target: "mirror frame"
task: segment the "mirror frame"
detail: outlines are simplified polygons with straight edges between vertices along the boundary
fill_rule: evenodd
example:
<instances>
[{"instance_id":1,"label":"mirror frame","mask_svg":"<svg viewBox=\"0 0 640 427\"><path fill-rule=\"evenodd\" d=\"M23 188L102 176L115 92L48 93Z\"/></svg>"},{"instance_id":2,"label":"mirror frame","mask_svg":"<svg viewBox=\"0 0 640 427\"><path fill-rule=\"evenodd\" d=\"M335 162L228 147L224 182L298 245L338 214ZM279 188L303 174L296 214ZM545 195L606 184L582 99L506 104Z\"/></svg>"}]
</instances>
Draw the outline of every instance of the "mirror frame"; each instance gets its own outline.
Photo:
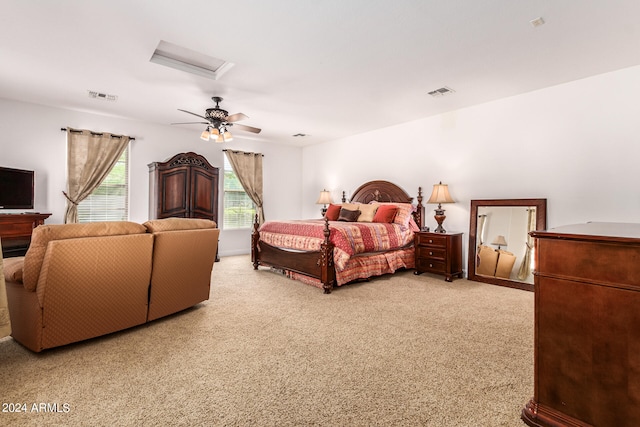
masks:
<instances>
[{"instance_id":1,"label":"mirror frame","mask_svg":"<svg viewBox=\"0 0 640 427\"><path fill-rule=\"evenodd\" d=\"M486 200L471 200L469 240L468 263L468 280L470 280L531 291L534 291L534 285L518 281L487 276L476 275L475 264L476 258L478 207L492 207L496 206L501 207L520 207L536 206L536 230L546 230L547 199L488 199Z\"/></svg>"}]
</instances>

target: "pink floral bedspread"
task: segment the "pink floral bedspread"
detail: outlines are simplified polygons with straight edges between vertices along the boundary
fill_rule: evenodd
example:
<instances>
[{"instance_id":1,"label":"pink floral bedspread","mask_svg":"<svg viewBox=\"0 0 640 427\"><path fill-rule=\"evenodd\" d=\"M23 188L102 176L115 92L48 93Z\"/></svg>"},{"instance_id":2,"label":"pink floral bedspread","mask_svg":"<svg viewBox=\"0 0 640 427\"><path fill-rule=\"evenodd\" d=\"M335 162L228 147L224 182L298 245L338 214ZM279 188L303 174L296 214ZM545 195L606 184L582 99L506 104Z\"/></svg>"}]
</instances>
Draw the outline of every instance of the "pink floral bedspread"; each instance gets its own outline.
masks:
<instances>
[{"instance_id":1,"label":"pink floral bedspread","mask_svg":"<svg viewBox=\"0 0 640 427\"><path fill-rule=\"evenodd\" d=\"M347 263L353 256L362 254L377 253L409 247L413 245L414 232L408 227L396 224L360 222L347 222L329 221L330 240L334 245L334 263L338 272L342 271ZM272 246L289 249L307 251L319 250L324 240L324 219L304 220L274 221L265 222L260 229L260 240Z\"/></svg>"}]
</instances>

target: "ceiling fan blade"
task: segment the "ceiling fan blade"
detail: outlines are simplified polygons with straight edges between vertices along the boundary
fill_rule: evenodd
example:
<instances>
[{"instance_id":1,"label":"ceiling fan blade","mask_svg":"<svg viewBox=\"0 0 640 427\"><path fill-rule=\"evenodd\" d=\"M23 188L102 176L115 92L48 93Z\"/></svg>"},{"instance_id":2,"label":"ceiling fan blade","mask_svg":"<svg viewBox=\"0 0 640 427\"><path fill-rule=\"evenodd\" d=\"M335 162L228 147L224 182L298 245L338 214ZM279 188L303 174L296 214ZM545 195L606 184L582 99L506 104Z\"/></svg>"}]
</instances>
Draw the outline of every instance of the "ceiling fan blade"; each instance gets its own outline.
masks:
<instances>
[{"instance_id":1,"label":"ceiling fan blade","mask_svg":"<svg viewBox=\"0 0 640 427\"><path fill-rule=\"evenodd\" d=\"M181 122L179 123L171 123L171 125L175 125L190 124L204 124L208 125L210 123L208 122Z\"/></svg>"},{"instance_id":2,"label":"ceiling fan blade","mask_svg":"<svg viewBox=\"0 0 640 427\"><path fill-rule=\"evenodd\" d=\"M207 118L198 114L184 110L180 109L177 110L180 111L196 116L201 118L207 120Z\"/></svg>"},{"instance_id":3,"label":"ceiling fan blade","mask_svg":"<svg viewBox=\"0 0 640 427\"><path fill-rule=\"evenodd\" d=\"M227 122L234 122L246 119L249 117L242 113L234 113L236 114L229 115L226 119Z\"/></svg>"},{"instance_id":4,"label":"ceiling fan blade","mask_svg":"<svg viewBox=\"0 0 640 427\"><path fill-rule=\"evenodd\" d=\"M233 124L234 127L238 129L254 133L256 133L256 134L261 132L261 129L259 128L254 127L240 124Z\"/></svg>"}]
</instances>

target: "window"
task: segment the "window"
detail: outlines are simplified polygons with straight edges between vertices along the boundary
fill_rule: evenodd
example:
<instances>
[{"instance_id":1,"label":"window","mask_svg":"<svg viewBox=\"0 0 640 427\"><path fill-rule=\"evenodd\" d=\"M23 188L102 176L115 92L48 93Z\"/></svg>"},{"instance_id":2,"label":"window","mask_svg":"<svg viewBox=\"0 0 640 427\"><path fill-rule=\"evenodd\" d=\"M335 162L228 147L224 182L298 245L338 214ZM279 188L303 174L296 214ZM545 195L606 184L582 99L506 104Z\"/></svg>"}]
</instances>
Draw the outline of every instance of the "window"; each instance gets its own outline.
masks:
<instances>
[{"instance_id":1,"label":"window","mask_svg":"<svg viewBox=\"0 0 640 427\"><path fill-rule=\"evenodd\" d=\"M128 206L129 166L128 158L129 148L128 146L122 154L108 175L98 188L95 189L91 195L79 203L78 208L78 222L82 223L91 222L128 220Z\"/></svg>"},{"instance_id":2,"label":"window","mask_svg":"<svg viewBox=\"0 0 640 427\"><path fill-rule=\"evenodd\" d=\"M244 190L239 180L233 170L225 154L224 161L224 191L223 200L224 204L223 221L223 229L229 229L251 228L253 224L256 212L254 204Z\"/></svg>"}]
</instances>

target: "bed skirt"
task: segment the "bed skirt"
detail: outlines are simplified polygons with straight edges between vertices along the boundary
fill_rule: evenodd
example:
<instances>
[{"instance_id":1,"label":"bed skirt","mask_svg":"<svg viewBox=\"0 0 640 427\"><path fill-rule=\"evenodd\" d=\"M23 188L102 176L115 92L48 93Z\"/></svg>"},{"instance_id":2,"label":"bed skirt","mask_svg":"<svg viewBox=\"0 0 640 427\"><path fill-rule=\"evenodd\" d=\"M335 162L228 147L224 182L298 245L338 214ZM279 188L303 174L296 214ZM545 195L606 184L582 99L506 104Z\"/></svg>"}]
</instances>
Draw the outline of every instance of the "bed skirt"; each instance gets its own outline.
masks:
<instances>
[{"instance_id":1,"label":"bed skirt","mask_svg":"<svg viewBox=\"0 0 640 427\"><path fill-rule=\"evenodd\" d=\"M336 271L336 285L339 286L357 280L367 279L373 277L385 274L391 274L400 269L410 269L415 268L415 251L413 247L403 249L375 254L364 254L351 257L344 267L341 271ZM322 288L322 282L318 279L307 276L296 272L285 270L284 273L287 277L315 287Z\"/></svg>"}]
</instances>

